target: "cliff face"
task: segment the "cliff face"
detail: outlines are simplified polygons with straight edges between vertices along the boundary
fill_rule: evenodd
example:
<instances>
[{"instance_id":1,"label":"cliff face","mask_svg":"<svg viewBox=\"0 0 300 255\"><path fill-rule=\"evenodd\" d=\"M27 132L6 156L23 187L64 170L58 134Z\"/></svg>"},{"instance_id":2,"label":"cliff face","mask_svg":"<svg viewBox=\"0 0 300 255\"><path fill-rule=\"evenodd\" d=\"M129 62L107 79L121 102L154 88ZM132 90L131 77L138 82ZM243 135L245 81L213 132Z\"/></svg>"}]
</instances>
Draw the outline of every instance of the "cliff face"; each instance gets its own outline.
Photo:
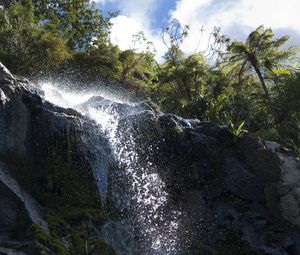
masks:
<instances>
[{"instance_id":1,"label":"cliff face","mask_svg":"<svg viewBox=\"0 0 300 255\"><path fill-rule=\"evenodd\" d=\"M181 240L185 245L178 254L296 254L300 253L299 218L299 176L300 172L299 163L292 155L278 144L270 142L265 142L249 134L239 137L234 137L226 127L219 127L210 122L199 122L192 120L185 120L173 115L149 113L144 112L131 118L124 119L124 126L130 126L137 144L141 144L140 151L141 157L150 157L152 162L155 162L159 174L166 185L170 198L170 203L181 210L182 214L181 228L182 226ZM149 152L150 145L159 149Z\"/></svg>"},{"instance_id":2,"label":"cliff face","mask_svg":"<svg viewBox=\"0 0 300 255\"><path fill-rule=\"evenodd\" d=\"M174 115L161 113L149 103L131 104L113 102L98 96L91 99L73 109L58 107L46 101L42 91L24 79L13 76L4 66L0 64L0 254L116 254L103 238L121 254L300 254L300 163L288 152L275 143L264 142L248 134L241 137L234 137L226 127L220 127L209 122L199 122L195 120L185 120ZM99 124L86 114L91 108L96 109L110 108L111 113L118 113L118 121L114 130L99 131ZM162 238L160 246L153 245L155 233ZM176 218L176 228L171 224ZM174 248L168 249L169 243Z\"/></svg>"},{"instance_id":3,"label":"cliff face","mask_svg":"<svg viewBox=\"0 0 300 255\"><path fill-rule=\"evenodd\" d=\"M108 254L113 254L112 249L106 248L104 242L99 244L97 240L98 234L96 227L101 224L100 197L96 179L91 165L95 152L91 151L86 145L93 130L93 124L74 110L59 108L43 100L39 95L40 91L25 80L14 77L1 65L0 70L0 188L0 246L5 250L21 250L29 254L68 254L71 250L72 254L83 254L87 242L91 253L95 247L101 246L95 254L103 249L107 249ZM90 126L89 130L84 130L84 126ZM100 138L93 136L95 140Z\"/></svg>"}]
</instances>

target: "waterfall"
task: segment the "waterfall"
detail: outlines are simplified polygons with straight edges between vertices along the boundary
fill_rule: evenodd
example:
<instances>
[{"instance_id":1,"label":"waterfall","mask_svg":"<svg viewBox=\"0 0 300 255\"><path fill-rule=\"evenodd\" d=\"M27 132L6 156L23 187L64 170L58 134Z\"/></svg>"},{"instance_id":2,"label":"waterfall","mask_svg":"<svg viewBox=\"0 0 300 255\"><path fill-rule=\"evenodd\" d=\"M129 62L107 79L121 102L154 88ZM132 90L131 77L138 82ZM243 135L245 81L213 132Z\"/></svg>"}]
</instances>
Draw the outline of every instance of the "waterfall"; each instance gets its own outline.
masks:
<instances>
[{"instance_id":1,"label":"waterfall","mask_svg":"<svg viewBox=\"0 0 300 255\"><path fill-rule=\"evenodd\" d=\"M112 186L111 199L122 215L118 220L108 222L103 227L101 232L103 238L112 245L119 254L124 255L173 255L180 254L179 237L178 233L179 229L181 214L178 210L172 210L168 203L169 196L166 190L165 184L157 173L155 162L152 162L151 157L141 158L140 151L142 149L135 139L133 127L128 119L133 118L141 112L145 110L141 105L111 98L107 95L98 92L76 93L59 89L51 84L43 83L42 87L45 99L62 107L72 108L96 122L99 128L99 134L106 136L109 142L112 154L111 156L116 163L116 167L110 175L113 183L108 183L108 163L110 160L103 161L103 159L94 162L95 168L95 176L99 182L99 189L102 196L102 200L106 200L107 188L108 184ZM149 151L157 149L150 145L148 148Z\"/></svg>"}]
</instances>

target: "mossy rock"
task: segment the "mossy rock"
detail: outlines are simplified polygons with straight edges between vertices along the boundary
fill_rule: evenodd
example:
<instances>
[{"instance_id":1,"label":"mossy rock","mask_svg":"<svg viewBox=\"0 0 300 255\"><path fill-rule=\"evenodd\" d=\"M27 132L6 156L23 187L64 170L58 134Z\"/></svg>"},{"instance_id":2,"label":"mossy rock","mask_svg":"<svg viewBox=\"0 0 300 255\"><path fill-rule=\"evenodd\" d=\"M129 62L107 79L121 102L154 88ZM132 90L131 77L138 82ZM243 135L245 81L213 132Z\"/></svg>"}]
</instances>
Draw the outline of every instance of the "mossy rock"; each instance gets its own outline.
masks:
<instances>
[{"instance_id":1,"label":"mossy rock","mask_svg":"<svg viewBox=\"0 0 300 255\"><path fill-rule=\"evenodd\" d=\"M27 234L27 238L33 242L33 244L31 248L38 254L49 254L49 251L54 254L59 255L68 255L70 254L68 250L61 241L61 240L49 234L40 226L36 224L34 224L28 229Z\"/></svg>"},{"instance_id":2,"label":"mossy rock","mask_svg":"<svg viewBox=\"0 0 300 255\"><path fill-rule=\"evenodd\" d=\"M49 217L50 222L52 218L54 221L56 216L57 220L62 220L73 226L79 225L79 223L85 221L89 221L93 223L95 225L99 225L101 224L103 220L103 216L100 210L92 208L90 208L70 207L66 206L67 207L54 208L48 209L47 217Z\"/></svg>"},{"instance_id":3,"label":"mossy rock","mask_svg":"<svg viewBox=\"0 0 300 255\"><path fill-rule=\"evenodd\" d=\"M95 255L117 255L117 254L105 241L101 240L93 240L95 241L91 241L89 245L90 245L90 253L88 254Z\"/></svg>"},{"instance_id":4,"label":"mossy rock","mask_svg":"<svg viewBox=\"0 0 300 255\"><path fill-rule=\"evenodd\" d=\"M52 230L51 234L49 234L45 231L38 225L33 225L28 229L27 233L27 237L32 243L24 250L30 254L35 255L35 254L39 255L43 254L48 255L52 254L57 255L118 255L105 241L92 238L90 238L88 232L82 227L70 227L64 222L56 218L56 221L54 223L53 218L51 224L55 224L51 226ZM59 236L64 234L68 243L67 246L62 242ZM62 224L59 230L56 226ZM63 228L63 233L57 233L62 230Z\"/></svg>"},{"instance_id":5,"label":"mossy rock","mask_svg":"<svg viewBox=\"0 0 300 255\"><path fill-rule=\"evenodd\" d=\"M85 254L94 255L117 255L117 254L105 241L101 240L92 239L88 239L84 231L77 230L73 230L71 235L72 245L72 249L71 254L78 255L87 255Z\"/></svg>"},{"instance_id":6,"label":"mossy rock","mask_svg":"<svg viewBox=\"0 0 300 255\"><path fill-rule=\"evenodd\" d=\"M90 207L99 208L100 204L100 196L93 176L92 171L86 162L80 158L80 155L78 155L71 150L65 150L61 151L57 148L52 147L45 158L40 164L39 171L36 171L34 178L39 180L33 184L34 191L41 202L45 204L48 207L55 207L69 205L67 206L84 207L82 208Z\"/></svg>"},{"instance_id":7,"label":"mossy rock","mask_svg":"<svg viewBox=\"0 0 300 255\"><path fill-rule=\"evenodd\" d=\"M101 215L98 210L92 209L81 208L73 207L62 207L54 209L50 208L47 212L47 219L51 233L55 239L63 239L67 241L68 245L68 252L72 255L84 255L88 254L91 255L95 254L108 255L112 255L116 254L114 250L103 240L97 240L97 231L95 231L100 225L103 219Z\"/></svg>"}]
</instances>

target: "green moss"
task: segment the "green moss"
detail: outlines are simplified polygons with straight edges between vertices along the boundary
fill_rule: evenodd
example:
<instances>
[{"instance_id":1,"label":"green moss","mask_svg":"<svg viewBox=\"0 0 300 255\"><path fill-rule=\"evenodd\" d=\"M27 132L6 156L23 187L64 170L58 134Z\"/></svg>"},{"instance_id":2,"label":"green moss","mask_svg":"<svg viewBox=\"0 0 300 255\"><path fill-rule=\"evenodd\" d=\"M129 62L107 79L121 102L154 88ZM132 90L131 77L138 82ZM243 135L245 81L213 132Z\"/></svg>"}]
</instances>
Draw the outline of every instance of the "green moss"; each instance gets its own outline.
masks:
<instances>
[{"instance_id":1,"label":"green moss","mask_svg":"<svg viewBox=\"0 0 300 255\"><path fill-rule=\"evenodd\" d=\"M87 254L92 255L117 255L117 254L105 241L101 240L89 239L85 233L84 232L77 229L78 230L73 230L71 235L72 245L73 248L71 254L78 255L83 255Z\"/></svg>"},{"instance_id":2,"label":"green moss","mask_svg":"<svg viewBox=\"0 0 300 255\"><path fill-rule=\"evenodd\" d=\"M34 135L32 151L29 158L22 160L11 155L6 155L6 164L15 171L18 181L24 189L41 203L46 212L45 216L49 226L50 233L45 232L39 225L32 225L26 233L26 237L30 244L26 248L26 253L33 254L80 255L105 254L110 255L115 253L104 241L96 240L98 232L97 231L103 222L103 218L100 208L100 196L91 166L83 153L78 147L78 140L79 135L74 130L68 129L57 129L49 131L42 122L35 123L33 116L32 121L31 130Z\"/></svg>"},{"instance_id":3,"label":"green moss","mask_svg":"<svg viewBox=\"0 0 300 255\"><path fill-rule=\"evenodd\" d=\"M116 254L111 247L108 246L104 241L95 239L95 235L92 234L95 228L97 228L101 223L102 217L98 210L73 207L62 207L54 209L50 208L47 212L47 219L51 233L57 240L63 238L68 240L69 244L69 253L73 255L84 255L88 254L91 255L95 254L108 255L112 255Z\"/></svg>"},{"instance_id":4,"label":"green moss","mask_svg":"<svg viewBox=\"0 0 300 255\"><path fill-rule=\"evenodd\" d=\"M35 183L35 188L39 193L42 201L45 203L47 207L54 207L60 205L65 205L83 207L97 207L100 203L99 194L91 173L87 172L88 166L83 165L79 165L76 163L76 159L69 159L69 157L73 157L73 155L62 155L59 151L51 150L51 151L44 163L43 173L38 177L40 182Z\"/></svg>"},{"instance_id":5,"label":"green moss","mask_svg":"<svg viewBox=\"0 0 300 255\"><path fill-rule=\"evenodd\" d=\"M49 209L47 212L46 217L52 236L53 235L59 238L66 236L67 236L70 230L70 227L61 217L54 213L53 209Z\"/></svg>"},{"instance_id":6,"label":"green moss","mask_svg":"<svg viewBox=\"0 0 300 255\"><path fill-rule=\"evenodd\" d=\"M27 238L34 242L35 246L34 248L37 250L47 250L47 247L48 248L56 254L59 255L68 255L70 254L67 249L59 239L55 237L50 235L40 226L36 224L33 224L29 229L27 232Z\"/></svg>"},{"instance_id":7,"label":"green moss","mask_svg":"<svg viewBox=\"0 0 300 255\"><path fill-rule=\"evenodd\" d=\"M96 209L83 208L73 207L64 207L58 211L59 215L61 215L62 218L68 222L72 223L73 222L78 222L86 220L90 220L96 224L97 225L99 225L103 219L100 211Z\"/></svg>"},{"instance_id":8,"label":"green moss","mask_svg":"<svg viewBox=\"0 0 300 255\"><path fill-rule=\"evenodd\" d=\"M72 249L72 253L75 254L87 254L87 247L88 239L85 233L82 231L75 229L73 229L71 233Z\"/></svg>"},{"instance_id":9,"label":"green moss","mask_svg":"<svg viewBox=\"0 0 300 255\"><path fill-rule=\"evenodd\" d=\"M105 241L101 240L94 240L89 243L89 254L94 255L117 255L117 254Z\"/></svg>"}]
</instances>

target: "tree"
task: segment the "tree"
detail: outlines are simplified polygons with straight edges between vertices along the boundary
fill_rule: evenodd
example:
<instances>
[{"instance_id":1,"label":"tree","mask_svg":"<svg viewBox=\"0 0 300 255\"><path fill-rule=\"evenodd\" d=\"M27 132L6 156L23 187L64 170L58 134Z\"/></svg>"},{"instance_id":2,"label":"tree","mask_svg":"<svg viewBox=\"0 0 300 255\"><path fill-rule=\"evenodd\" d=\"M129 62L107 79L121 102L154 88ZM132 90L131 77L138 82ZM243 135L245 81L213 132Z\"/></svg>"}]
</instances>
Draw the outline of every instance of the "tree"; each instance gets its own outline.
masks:
<instances>
[{"instance_id":1,"label":"tree","mask_svg":"<svg viewBox=\"0 0 300 255\"><path fill-rule=\"evenodd\" d=\"M265 29L264 26L260 26L254 31L249 35L245 43L239 41L235 41L229 44L227 48L227 52L225 54L225 62L233 67L238 68L241 73L253 70L258 77L264 93L270 102L270 95L264 79L264 73L271 71L277 66L283 63L295 55L295 48L290 48L284 51L282 48L289 38L287 35L278 39L274 39L274 34L271 28Z\"/></svg>"},{"instance_id":2,"label":"tree","mask_svg":"<svg viewBox=\"0 0 300 255\"><path fill-rule=\"evenodd\" d=\"M98 81L102 79L108 80L117 79L120 72L121 66L119 58L120 51L118 47L110 44L102 44L85 51L79 51L75 52L70 60L69 60L64 69L68 70L67 75L78 81L86 84L86 83Z\"/></svg>"},{"instance_id":3,"label":"tree","mask_svg":"<svg viewBox=\"0 0 300 255\"><path fill-rule=\"evenodd\" d=\"M114 13L109 12L108 17L104 17L101 10L97 8L94 1L86 0L32 0L34 8L34 14L36 19L40 21L40 25L44 27L47 31L58 33L67 39L67 45L72 50L83 50L101 41L101 43L108 41L109 32L110 26L111 28L110 18L114 16ZM13 0L25 6L26 6L28 2L27 0Z\"/></svg>"},{"instance_id":4,"label":"tree","mask_svg":"<svg viewBox=\"0 0 300 255\"><path fill-rule=\"evenodd\" d=\"M157 98L163 107L163 110L170 111L183 115L186 117L199 117L204 115L208 105L207 102L207 93L210 86L209 82L211 81L210 77L212 76L209 67L206 63L205 59L201 53L195 53L179 61L175 66L171 59L160 66L158 75L159 81L156 87L160 94Z\"/></svg>"},{"instance_id":5,"label":"tree","mask_svg":"<svg viewBox=\"0 0 300 255\"><path fill-rule=\"evenodd\" d=\"M163 43L167 46L167 51L165 55L164 54L164 59L167 61L172 62L172 64L176 66L183 58L183 53L180 49L180 47L184 40L188 35L188 32L190 28L188 25L183 26L182 27L180 23L177 19L173 19L166 27L162 32L161 36L162 36Z\"/></svg>"},{"instance_id":6,"label":"tree","mask_svg":"<svg viewBox=\"0 0 300 255\"><path fill-rule=\"evenodd\" d=\"M41 69L53 68L63 62L69 55L66 45L65 39L56 33L43 30L36 21L34 15L34 8L30 0L26 5L16 4L4 9L0 10L0 58L10 69L12 71L18 74L28 75L39 72Z\"/></svg>"}]
</instances>

